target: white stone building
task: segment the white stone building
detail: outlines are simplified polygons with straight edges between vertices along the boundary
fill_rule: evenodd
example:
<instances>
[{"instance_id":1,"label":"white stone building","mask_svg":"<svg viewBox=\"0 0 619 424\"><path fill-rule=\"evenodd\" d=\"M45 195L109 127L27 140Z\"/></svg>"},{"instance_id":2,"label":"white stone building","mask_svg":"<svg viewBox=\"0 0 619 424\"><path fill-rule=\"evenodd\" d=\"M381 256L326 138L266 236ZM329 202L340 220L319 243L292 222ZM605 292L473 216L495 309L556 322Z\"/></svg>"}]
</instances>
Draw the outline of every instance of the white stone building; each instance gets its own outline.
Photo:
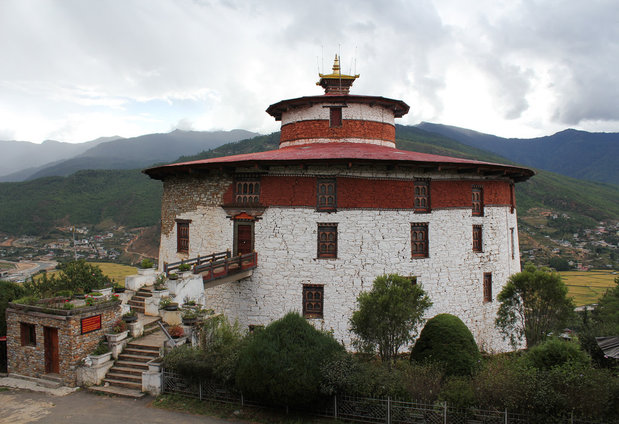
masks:
<instances>
[{"instance_id":1,"label":"white stone building","mask_svg":"<svg viewBox=\"0 0 619 424\"><path fill-rule=\"evenodd\" d=\"M280 149L156 167L144 172L164 183L159 263L172 263L230 250L232 256L254 253L252 266L240 273L214 278L213 270L203 271L207 306L236 319L245 326L265 325L292 310L299 311L317 327L333 331L336 338L350 344L349 322L359 292L370 289L376 276L392 273L415 277L433 301L428 317L444 312L458 315L471 330L481 348L490 352L509 349L493 326L497 308L496 296L510 275L521 270L513 183L528 179L534 173L526 168L399 150L395 148L395 119L409 112L405 102L380 97L351 95L347 92L357 76L340 75L337 60L332 74L320 75L325 94L282 101L270 106L266 111L282 123Z\"/></svg>"}]
</instances>

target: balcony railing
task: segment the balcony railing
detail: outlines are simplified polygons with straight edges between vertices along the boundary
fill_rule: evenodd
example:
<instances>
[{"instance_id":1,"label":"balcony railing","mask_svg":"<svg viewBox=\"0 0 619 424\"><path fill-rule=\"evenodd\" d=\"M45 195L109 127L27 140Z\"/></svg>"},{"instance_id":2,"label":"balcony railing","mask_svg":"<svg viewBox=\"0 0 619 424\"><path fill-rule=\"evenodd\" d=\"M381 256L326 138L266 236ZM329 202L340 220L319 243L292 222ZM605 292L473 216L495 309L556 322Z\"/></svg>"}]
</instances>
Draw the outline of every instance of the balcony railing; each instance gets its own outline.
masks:
<instances>
[{"instance_id":1,"label":"balcony railing","mask_svg":"<svg viewBox=\"0 0 619 424\"><path fill-rule=\"evenodd\" d=\"M190 259L172 263L164 263L164 271L168 277L173 272L177 271L182 264L191 265L193 274L202 274L203 281L206 282L226 277L232 274L256 268L257 266L257 252L253 252L236 256L232 256L230 251L216 253L206 256L200 256Z\"/></svg>"}]
</instances>

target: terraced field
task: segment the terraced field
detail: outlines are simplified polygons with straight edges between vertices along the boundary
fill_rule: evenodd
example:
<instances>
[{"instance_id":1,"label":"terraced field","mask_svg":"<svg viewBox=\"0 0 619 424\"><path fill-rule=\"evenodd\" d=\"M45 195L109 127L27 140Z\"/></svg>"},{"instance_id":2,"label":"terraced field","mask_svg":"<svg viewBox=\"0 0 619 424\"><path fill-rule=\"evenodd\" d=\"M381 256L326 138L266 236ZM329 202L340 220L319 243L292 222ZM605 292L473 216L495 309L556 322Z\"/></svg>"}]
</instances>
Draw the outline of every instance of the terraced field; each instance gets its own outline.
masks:
<instances>
[{"instance_id":1,"label":"terraced field","mask_svg":"<svg viewBox=\"0 0 619 424\"><path fill-rule=\"evenodd\" d=\"M102 262L88 262L89 264L98 266L102 270L103 274L108 276L115 282L120 284L124 286L125 277L131 275L137 274L137 268L132 266L125 265L112 263ZM54 274L58 271L52 271L47 274L50 275Z\"/></svg>"},{"instance_id":2,"label":"terraced field","mask_svg":"<svg viewBox=\"0 0 619 424\"><path fill-rule=\"evenodd\" d=\"M561 277L568 287L568 296L572 296L577 306L595 303L605 293L606 289L615 285L614 280L619 274L614 274L608 270L594 270L590 271L566 271L560 272Z\"/></svg>"}]
</instances>

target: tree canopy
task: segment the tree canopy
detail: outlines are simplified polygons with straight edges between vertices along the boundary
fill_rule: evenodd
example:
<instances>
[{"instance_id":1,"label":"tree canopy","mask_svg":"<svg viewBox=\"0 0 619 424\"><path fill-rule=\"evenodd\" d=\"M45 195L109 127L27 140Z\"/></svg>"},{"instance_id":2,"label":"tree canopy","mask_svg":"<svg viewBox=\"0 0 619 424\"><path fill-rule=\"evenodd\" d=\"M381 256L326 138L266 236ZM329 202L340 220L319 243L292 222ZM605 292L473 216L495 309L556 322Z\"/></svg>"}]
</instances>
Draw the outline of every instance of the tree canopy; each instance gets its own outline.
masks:
<instances>
[{"instance_id":1,"label":"tree canopy","mask_svg":"<svg viewBox=\"0 0 619 424\"><path fill-rule=\"evenodd\" d=\"M550 332L561 329L572 315L574 307L572 299L567 297L567 287L562 281L560 275L545 268L538 268L531 264L527 264L522 272L512 275L498 296L500 304L495 323L505 338L509 338L512 345L517 348L524 338L527 347L532 347L546 339Z\"/></svg>"},{"instance_id":2,"label":"tree canopy","mask_svg":"<svg viewBox=\"0 0 619 424\"><path fill-rule=\"evenodd\" d=\"M416 333L416 329L422 321L423 314L433 304L420 285L414 283L411 279L395 274L379 276L375 279L371 290L360 294L357 299L358 308L353 314L350 321L352 330L358 337L355 343L359 349L368 352L378 353L383 361L388 362L396 359L399 349L405 344L414 340Z\"/></svg>"}]
</instances>

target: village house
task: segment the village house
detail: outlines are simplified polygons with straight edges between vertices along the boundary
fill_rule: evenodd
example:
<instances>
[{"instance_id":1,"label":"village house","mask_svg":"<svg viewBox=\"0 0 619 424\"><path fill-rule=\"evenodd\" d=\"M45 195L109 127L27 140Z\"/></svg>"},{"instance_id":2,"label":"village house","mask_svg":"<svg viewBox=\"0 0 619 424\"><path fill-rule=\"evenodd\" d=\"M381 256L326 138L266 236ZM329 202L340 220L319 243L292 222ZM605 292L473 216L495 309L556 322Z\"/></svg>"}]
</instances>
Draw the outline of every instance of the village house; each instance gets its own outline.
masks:
<instances>
[{"instance_id":1,"label":"village house","mask_svg":"<svg viewBox=\"0 0 619 424\"><path fill-rule=\"evenodd\" d=\"M514 184L532 177L533 171L519 167L396 149L395 121L410 111L405 102L382 97L348 94L357 75L342 75L337 57L331 74L319 75L324 94L284 100L269 106L266 112L282 123L278 150L223 157L155 167L143 171L152 178L163 181L160 253L160 270L165 271L170 264L183 260L193 265L221 257L240 258L236 263L227 259L224 274L203 264L193 269L203 275L207 306L249 327L265 325L295 309L317 327L332 331L335 337L350 346L349 320L360 292L370 289L377 275L396 273L411 277L411 283L423 284L433 303L427 317L442 313L456 314L470 328L481 348L491 352L510 349L493 326L498 306L496 297L510 275L520 271L520 262ZM237 266L238 274L228 272Z\"/></svg>"}]
</instances>

